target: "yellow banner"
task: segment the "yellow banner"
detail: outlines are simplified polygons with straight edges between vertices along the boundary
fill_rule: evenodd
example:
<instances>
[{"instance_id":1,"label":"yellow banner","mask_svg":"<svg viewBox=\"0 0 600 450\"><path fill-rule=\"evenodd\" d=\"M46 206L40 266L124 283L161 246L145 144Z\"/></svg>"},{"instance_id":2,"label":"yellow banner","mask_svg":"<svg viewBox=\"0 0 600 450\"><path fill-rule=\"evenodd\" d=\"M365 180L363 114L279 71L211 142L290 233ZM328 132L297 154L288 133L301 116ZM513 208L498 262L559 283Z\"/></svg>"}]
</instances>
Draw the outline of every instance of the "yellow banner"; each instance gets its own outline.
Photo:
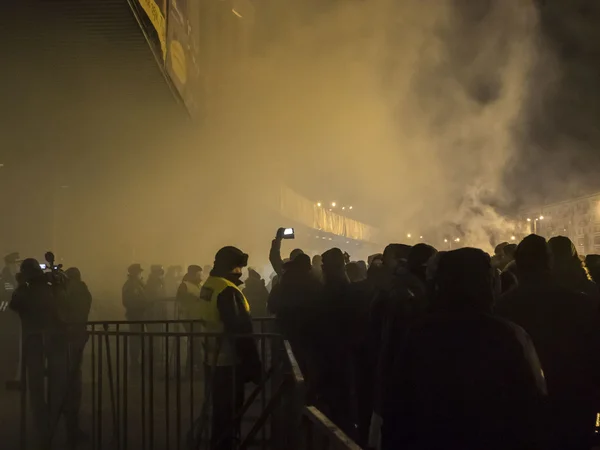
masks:
<instances>
[{"instance_id":1,"label":"yellow banner","mask_svg":"<svg viewBox=\"0 0 600 450\"><path fill-rule=\"evenodd\" d=\"M164 61L166 57L166 25L165 18L160 8L154 0L138 0L140 4L146 13L154 27L157 33L160 42L163 58Z\"/></svg>"}]
</instances>

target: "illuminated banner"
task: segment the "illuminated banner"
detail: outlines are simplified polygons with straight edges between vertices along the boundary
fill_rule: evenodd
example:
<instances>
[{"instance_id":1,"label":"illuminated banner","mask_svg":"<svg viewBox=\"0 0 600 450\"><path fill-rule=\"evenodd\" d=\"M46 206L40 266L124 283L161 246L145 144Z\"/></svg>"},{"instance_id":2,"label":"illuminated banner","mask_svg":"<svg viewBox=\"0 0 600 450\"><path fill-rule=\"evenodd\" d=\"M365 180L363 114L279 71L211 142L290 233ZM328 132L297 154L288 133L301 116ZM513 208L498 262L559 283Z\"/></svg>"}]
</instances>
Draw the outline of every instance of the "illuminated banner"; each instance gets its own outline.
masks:
<instances>
[{"instance_id":1,"label":"illuminated banner","mask_svg":"<svg viewBox=\"0 0 600 450\"><path fill-rule=\"evenodd\" d=\"M165 18L166 6L166 0L137 0L150 20L157 34L161 49L163 58L163 61L166 57L166 38L167 30Z\"/></svg>"},{"instance_id":2,"label":"illuminated banner","mask_svg":"<svg viewBox=\"0 0 600 450\"><path fill-rule=\"evenodd\" d=\"M197 111L195 95L195 88L197 85L199 71L196 64L196 57L194 59L193 40L190 34L192 29L190 22L190 13L187 0L169 0L169 8L167 38L168 47L166 65L166 70L175 86L178 90L190 113L193 114Z\"/></svg>"}]
</instances>

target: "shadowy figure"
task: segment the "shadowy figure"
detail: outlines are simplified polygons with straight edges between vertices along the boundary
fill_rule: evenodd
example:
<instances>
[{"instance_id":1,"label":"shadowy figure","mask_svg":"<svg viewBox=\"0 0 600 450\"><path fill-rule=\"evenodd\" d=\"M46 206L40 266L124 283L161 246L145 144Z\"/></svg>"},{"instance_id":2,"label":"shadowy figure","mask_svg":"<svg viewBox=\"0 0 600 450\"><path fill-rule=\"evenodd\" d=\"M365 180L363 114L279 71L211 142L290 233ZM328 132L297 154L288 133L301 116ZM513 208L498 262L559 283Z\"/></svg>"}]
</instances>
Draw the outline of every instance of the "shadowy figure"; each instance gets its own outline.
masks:
<instances>
[{"instance_id":1,"label":"shadowy figure","mask_svg":"<svg viewBox=\"0 0 600 450\"><path fill-rule=\"evenodd\" d=\"M556 281L561 285L571 290L580 292L600 298L600 293L597 286L593 281L583 261L581 261L574 245L568 237L561 236L557 236L550 239L548 243L552 257L552 274Z\"/></svg>"},{"instance_id":2,"label":"shadowy figure","mask_svg":"<svg viewBox=\"0 0 600 450\"><path fill-rule=\"evenodd\" d=\"M248 271L248 277L245 282L245 286L243 292L249 302L253 317L263 318L268 316L267 304L269 295L269 293L265 285L265 281L261 278L260 274L251 268Z\"/></svg>"},{"instance_id":3,"label":"shadowy figure","mask_svg":"<svg viewBox=\"0 0 600 450\"><path fill-rule=\"evenodd\" d=\"M493 276L490 257L480 249L464 248L442 254L435 278L436 306L430 315L412 326L394 360L384 402L382 446L383 450L478 449L536 449L541 447L543 439L540 435L545 389L543 374L533 346L526 332L513 324L491 315L493 300Z\"/></svg>"},{"instance_id":4,"label":"shadowy figure","mask_svg":"<svg viewBox=\"0 0 600 450\"><path fill-rule=\"evenodd\" d=\"M550 404L550 428L553 432L554 449L589 449L600 398L598 394L600 369L600 348L598 336L600 329L599 304L596 298L566 288L552 271L550 250L544 238L536 235L530 235L519 244L516 254L516 260L519 286L499 299L495 309L497 314L510 320L523 327L532 337L543 367L547 382Z\"/></svg>"}]
</instances>

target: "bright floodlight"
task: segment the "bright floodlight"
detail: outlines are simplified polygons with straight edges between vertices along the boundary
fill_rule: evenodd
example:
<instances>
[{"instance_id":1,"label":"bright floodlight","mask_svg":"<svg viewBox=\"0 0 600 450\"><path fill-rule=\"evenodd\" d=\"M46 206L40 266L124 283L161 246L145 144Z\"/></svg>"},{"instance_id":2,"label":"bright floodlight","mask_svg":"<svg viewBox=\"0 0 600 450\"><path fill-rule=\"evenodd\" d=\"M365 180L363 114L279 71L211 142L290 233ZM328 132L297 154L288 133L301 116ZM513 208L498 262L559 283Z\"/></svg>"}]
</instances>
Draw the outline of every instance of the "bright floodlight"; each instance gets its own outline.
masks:
<instances>
[{"instance_id":1,"label":"bright floodlight","mask_svg":"<svg viewBox=\"0 0 600 450\"><path fill-rule=\"evenodd\" d=\"M407 235L407 238L411 238L411 234L409 232Z\"/></svg>"},{"instance_id":2,"label":"bright floodlight","mask_svg":"<svg viewBox=\"0 0 600 450\"><path fill-rule=\"evenodd\" d=\"M346 209L345 205L343 208L342 206L342 210L345 210Z\"/></svg>"},{"instance_id":3,"label":"bright floodlight","mask_svg":"<svg viewBox=\"0 0 600 450\"><path fill-rule=\"evenodd\" d=\"M423 239L423 236L418 237L421 239Z\"/></svg>"},{"instance_id":4,"label":"bright floodlight","mask_svg":"<svg viewBox=\"0 0 600 450\"><path fill-rule=\"evenodd\" d=\"M444 242L446 243L449 241L446 239L444 239Z\"/></svg>"},{"instance_id":5,"label":"bright floodlight","mask_svg":"<svg viewBox=\"0 0 600 450\"><path fill-rule=\"evenodd\" d=\"M527 218L527 221L530 222L531 222L531 218Z\"/></svg>"},{"instance_id":6,"label":"bright floodlight","mask_svg":"<svg viewBox=\"0 0 600 450\"><path fill-rule=\"evenodd\" d=\"M349 206L349 209L352 210L353 208L353 206Z\"/></svg>"},{"instance_id":7,"label":"bright floodlight","mask_svg":"<svg viewBox=\"0 0 600 450\"><path fill-rule=\"evenodd\" d=\"M331 205L334 209L336 206L336 202L332 202Z\"/></svg>"},{"instance_id":8,"label":"bright floodlight","mask_svg":"<svg viewBox=\"0 0 600 450\"><path fill-rule=\"evenodd\" d=\"M544 220L544 216L542 215L540 215L539 219L542 220Z\"/></svg>"},{"instance_id":9,"label":"bright floodlight","mask_svg":"<svg viewBox=\"0 0 600 450\"><path fill-rule=\"evenodd\" d=\"M456 242L460 242L460 238L456 238L455 241Z\"/></svg>"},{"instance_id":10,"label":"bright floodlight","mask_svg":"<svg viewBox=\"0 0 600 450\"><path fill-rule=\"evenodd\" d=\"M516 240L516 237L515 236L511 236L511 240L514 240L512 241Z\"/></svg>"},{"instance_id":11,"label":"bright floodlight","mask_svg":"<svg viewBox=\"0 0 600 450\"><path fill-rule=\"evenodd\" d=\"M323 206L322 205L321 202L318 202L317 205L319 207Z\"/></svg>"}]
</instances>

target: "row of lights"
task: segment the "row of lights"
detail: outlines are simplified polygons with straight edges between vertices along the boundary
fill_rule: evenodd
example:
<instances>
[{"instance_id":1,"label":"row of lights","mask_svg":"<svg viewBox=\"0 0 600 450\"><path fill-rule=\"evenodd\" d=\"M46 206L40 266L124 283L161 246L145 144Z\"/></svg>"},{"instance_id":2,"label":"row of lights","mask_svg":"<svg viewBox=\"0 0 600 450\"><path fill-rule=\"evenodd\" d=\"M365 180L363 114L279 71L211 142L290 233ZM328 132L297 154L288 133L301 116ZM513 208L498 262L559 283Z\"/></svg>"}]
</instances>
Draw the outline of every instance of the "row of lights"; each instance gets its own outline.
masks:
<instances>
[{"instance_id":1,"label":"row of lights","mask_svg":"<svg viewBox=\"0 0 600 450\"><path fill-rule=\"evenodd\" d=\"M344 206L343 205L341 209L344 210L348 209L349 210L353 210L353 206L347 206L349 207ZM337 203L335 202L331 202L330 206L332 207L330 208L335 208L337 207ZM317 205L318 207L322 207L324 205L320 202L318 202Z\"/></svg>"},{"instance_id":2,"label":"row of lights","mask_svg":"<svg viewBox=\"0 0 600 450\"><path fill-rule=\"evenodd\" d=\"M534 221L543 220L544 220L544 216L542 215L538 216L540 217L534 219ZM526 218L527 222L531 222L533 220L530 218Z\"/></svg>"}]
</instances>

